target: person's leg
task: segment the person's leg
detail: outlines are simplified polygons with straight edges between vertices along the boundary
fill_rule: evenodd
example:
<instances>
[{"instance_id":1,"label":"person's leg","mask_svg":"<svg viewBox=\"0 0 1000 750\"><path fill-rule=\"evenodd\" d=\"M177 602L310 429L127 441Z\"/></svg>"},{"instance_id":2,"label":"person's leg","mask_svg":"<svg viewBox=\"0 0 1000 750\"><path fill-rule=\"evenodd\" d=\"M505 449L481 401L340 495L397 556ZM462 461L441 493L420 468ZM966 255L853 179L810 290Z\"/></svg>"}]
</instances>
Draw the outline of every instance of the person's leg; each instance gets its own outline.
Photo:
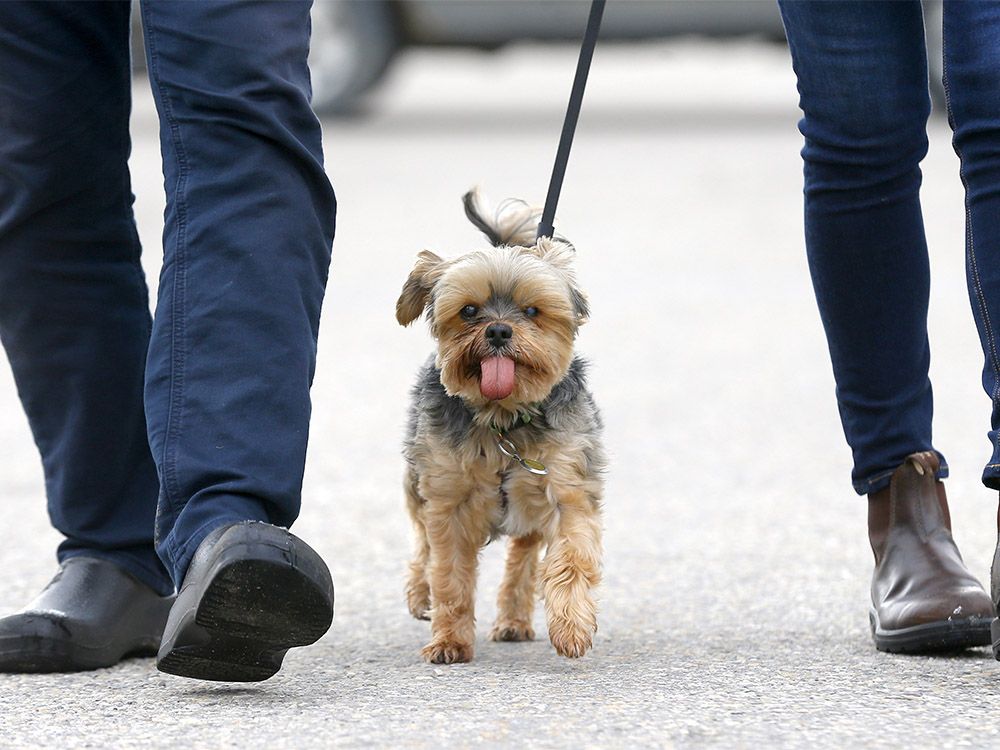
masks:
<instances>
[{"instance_id":1,"label":"person's leg","mask_svg":"<svg viewBox=\"0 0 1000 750\"><path fill-rule=\"evenodd\" d=\"M1000 489L1000 345L998 339L1000 320L1000 6L994 3L966 3L946 2L944 6L944 67L949 119L954 132L953 144L961 162L961 176L966 189L966 267L970 299L985 358L982 382L992 402L990 439L993 453L983 472L983 484L993 489ZM1000 602L1000 547L999 543L992 566L992 598L995 605ZM995 622L993 628L993 648L995 656L1000 660L1000 626Z\"/></svg>"},{"instance_id":2,"label":"person's leg","mask_svg":"<svg viewBox=\"0 0 1000 750\"><path fill-rule=\"evenodd\" d=\"M1000 316L1000 6L994 3L958 3L949 1L944 4L944 70L949 119L954 132L953 144L961 162L961 176L966 189L966 267L970 299L985 357L982 382L992 401L992 417L989 435L993 453L983 473L983 484L993 489L1000 489Z\"/></svg>"},{"instance_id":3,"label":"person's leg","mask_svg":"<svg viewBox=\"0 0 1000 750\"><path fill-rule=\"evenodd\" d=\"M164 263L150 349L145 393L150 442L162 481L157 526L158 550L179 585L196 548L210 531L223 524L253 519L288 527L298 515L310 413L309 390L313 376L320 309L327 277L336 209L334 196L323 167L320 126L311 109L308 67L309 2L197 2L146 0L142 5L149 73L161 122L161 137L167 204L164 235Z\"/></svg>"},{"instance_id":4,"label":"person's leg","mask_svg":"<svg viewBox=\"0 0 1000 750\"><path fill-rule=\"evenodd\" d=\"M930 108L922 15L920 2L799 2L779 1L799 86L805 185L805 237L810 270L832 361L843 428L854 457L853 481L856 492L869 495L869 531L876 562L872 586L872 626L877 647L887 650L917 651L980 644L985 636L986 596L964 565L952 539L943 487L933 479L947 476L947 466L931 444L932 396L928 372L930 354L926 327L930 274L919 199L920 163L927 150L926 123ZM969 618L956 635L950 615L959 605Z\"/></svg>"},{"instance_id":5,"label":"person's leg","mask_svg":"<svg viewBox=\"0 0 1000 750\"><path fill-rule=\"evenodd\" d=\"M929 290L929 266L919 199L921 179L919 163L927 151L926 122L930 108L920 2L869 3L861 2L781 2L802 108L806 248L811 274L832 360L843 427L854 457L853 484L860 495L886 488L892 473L910 453L931 449L932 394L928 371L930 357L926 325ZM941 477L948 472L942 461Z\"/></svg>"},{"instance_id":6,"label":"person's leg","mask_svg":"<svg viewBox=\"0 0 1000 750\"><path fill-rule=\"evenodd\" d=\"M162 671L202 679L259 681L275 674L288 647L310 644L325 632L332 619L333 591L328 569L316 553L285 530L298 516L306 450L320 310L327 278L337 205L323 167L320 126L309 105L309 2L144 0L142 5L148 65L159 116L167 202L163 270L149 353L145 397L150 443L161 481L156 546L180 590L165 631L157 665Z\"/></svg>"},{"instance_id":7,"label":"person's leg","mask_svg":"<svg viewBox=\"0 0 1000 750\"><path fill-rule=\"evenodd\" d=\"M53 525L67 537L59 551L60 561L79 555L107 558L165 595L174 589L151 544L158 482L146 438L142 391L150 323L149 304L134 221L127 160L130 148L128 129L131 87L128 2L98 3L0 3L0 334L43 462L49 510Z\"/></svg>"},{"instance_id":8,"label":"person's leg","mask_svg":"<svg viewBox=\"0 0 1000 750\"><path fill-rule=\"evenodd\" d=\"M131 652L155 653L169 608L173 585L152 547L158 482L147 442L142 400L143 377L150 324L148 297L139 257L127 163L131 76L129 61L129 3L0 2L0 334L41 456L52 524L67 537L59 549L60 572L40 596L20 612L0 618L0 671L68 671L110 666ZM11 543L17 543L18 523L11 521L3 527Z\"/></svg>"}]
</instances>

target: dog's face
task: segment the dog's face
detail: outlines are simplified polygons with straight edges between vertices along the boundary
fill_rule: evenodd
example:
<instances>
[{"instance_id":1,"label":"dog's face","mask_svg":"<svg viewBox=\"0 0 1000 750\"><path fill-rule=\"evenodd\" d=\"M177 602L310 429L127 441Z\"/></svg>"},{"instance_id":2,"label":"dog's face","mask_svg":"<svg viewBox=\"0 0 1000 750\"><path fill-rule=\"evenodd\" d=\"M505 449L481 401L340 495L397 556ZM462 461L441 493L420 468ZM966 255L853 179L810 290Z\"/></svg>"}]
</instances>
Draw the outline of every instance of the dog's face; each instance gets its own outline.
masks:
<instances>
[{"instance_id":1,"label":"dog's face","mask_svg":"<svg viewBox=\"0 0 1000 750\"><path fill-rule=\"evenodd\" d=\"M575 283L571 267L574 249L565 243L544 238L532 247L504 246L472 252L453 260L444 260L427 250L420 253L397 304L397 320L406 326L426 310L432 332L438 343L437 364L441 371L441 381L449 395L460 396L473 408L493 403L515 410L518 405L541 402L565 375L572 359L575 334L588 315L586 299Z\"/></svg>"}]
</instances>

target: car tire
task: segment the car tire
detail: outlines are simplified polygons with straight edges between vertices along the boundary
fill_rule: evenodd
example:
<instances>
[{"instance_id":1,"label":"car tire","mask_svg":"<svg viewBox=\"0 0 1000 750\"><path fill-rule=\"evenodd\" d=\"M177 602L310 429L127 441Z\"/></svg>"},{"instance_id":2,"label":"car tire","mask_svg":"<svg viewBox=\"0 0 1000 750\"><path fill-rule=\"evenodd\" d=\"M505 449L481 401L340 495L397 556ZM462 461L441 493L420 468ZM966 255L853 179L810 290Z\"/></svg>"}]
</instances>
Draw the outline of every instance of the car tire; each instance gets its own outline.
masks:
<instances>
[{"instance_id":1,"label":"car tire","mask_svg":"<svg viewBox=\"0 0 1000 750\"><path fill-rule=\"evenodd\" d=\"M312 38L309 59L312 82L312 102L314 110L321 115L348 114L357 108L364 93L376 84L386 71L398 47L399 42L396 22L390 4L381 0L315 0L312 10Z\"/></svg>"}]
</instances>

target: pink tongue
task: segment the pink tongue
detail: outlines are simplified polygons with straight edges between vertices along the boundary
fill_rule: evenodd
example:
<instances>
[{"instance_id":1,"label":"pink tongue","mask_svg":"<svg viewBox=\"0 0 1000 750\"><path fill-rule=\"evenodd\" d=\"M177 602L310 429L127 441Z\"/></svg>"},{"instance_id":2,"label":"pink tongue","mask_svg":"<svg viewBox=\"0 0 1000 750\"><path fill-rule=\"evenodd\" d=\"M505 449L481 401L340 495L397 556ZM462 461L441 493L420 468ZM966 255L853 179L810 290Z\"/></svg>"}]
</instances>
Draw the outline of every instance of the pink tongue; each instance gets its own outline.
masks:
<instances>
[{"instance_id":1,"label":"pink tongue","mask_svg":"<svg viewBox=\"0 0 1000 750\"><path fill-rule=\"evenodd\" d=\"M512 359L505 357L489 357L481 361L481 368L480 389L483 396L492 400L502 400L511 394L515 385L515 364Z\"/></svg>"}]
</instances>

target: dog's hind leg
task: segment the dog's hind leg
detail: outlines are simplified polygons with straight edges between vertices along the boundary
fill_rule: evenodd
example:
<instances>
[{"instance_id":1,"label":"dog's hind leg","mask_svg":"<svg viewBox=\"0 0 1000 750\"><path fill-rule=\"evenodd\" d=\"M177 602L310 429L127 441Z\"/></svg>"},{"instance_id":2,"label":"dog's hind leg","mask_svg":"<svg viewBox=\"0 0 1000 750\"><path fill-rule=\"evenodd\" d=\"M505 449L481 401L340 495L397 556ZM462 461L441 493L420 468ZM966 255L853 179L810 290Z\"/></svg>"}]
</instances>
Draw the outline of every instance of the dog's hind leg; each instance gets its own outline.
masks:
<instances>
[{"instance_id":1,"label":"dog's hind leg","mask_svg":"<svg viewBox=\"0 0 1000 750\"><path fill-rule=\"evenodd\" d=\"M571 490L559 496L559 521L553 537L549 542L541 573L547 619L549 638L559 655L575 658L582 656L590 649L597 626L596 618L597 610L592 591L600 582L601 548L601 529L598 500L582 490Z\"/></svg>"},{"instance_id":2,"label":"dog's hind leg","mask_svg":"<svg viewBox=\"0 0 1000 750\"><path fill-rule=\"evenodd\" d=\"M423 519L423 501L418 494L416 473L411 470L407 474L404 484L407 506L414 528L414 555L409 567L409 574L406 589L406 596L409 612L417 619L430 620L430 588L428 580L428 571L430 551L426 528Z\"/></svg>"},{"instance_id":3,"label":"dog's hind leg","mask_svg":"<svg viewBox=\"0 0 1000 750\"><path fill-rule=\"evenodd\" d=\"M497 601L498 615L489 637L495 641L524 641L533 639L532 617L535 599L537 566L542 539L541 533L536 532L520 537L512 537L508 544L504 576L499 592Z\"/></svg>"}]
</instances>

